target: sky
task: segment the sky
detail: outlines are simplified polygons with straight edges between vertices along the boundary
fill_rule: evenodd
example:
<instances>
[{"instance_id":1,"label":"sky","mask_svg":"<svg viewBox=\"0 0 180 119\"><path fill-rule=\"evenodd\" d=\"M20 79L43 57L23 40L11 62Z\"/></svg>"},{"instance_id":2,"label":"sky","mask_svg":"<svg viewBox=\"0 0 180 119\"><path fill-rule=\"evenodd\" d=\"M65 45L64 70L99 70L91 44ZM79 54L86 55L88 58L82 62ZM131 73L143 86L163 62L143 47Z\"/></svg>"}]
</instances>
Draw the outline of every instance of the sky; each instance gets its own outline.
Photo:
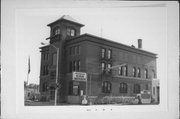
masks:
<instances>
[{"instance_id":1,"label":"sky","mask_svg":"<svg viewBox=\"0 0 180 119\"><path fill-rule=\"evenodd\" d=\"M28 57L30 57L30 63L31 71L29 75L29 83L39 84L40 68L40 55L41 55L39 47L41 47L41 42L48 43L45 39L50 36L50 28L46 25L52 22L64 15L70 15L74 19L80 23L85 25L81 30L81 34L87 33L98 36L117 42L125 44L131 46L132 44L137 48L137 39L142 39L142 49L148 51L153 52L158 54L157 63L157 78L161 80L164 78L163 74L165 73L166 45L166 8L161 6L159 7L119 7L95 8L69 8L47 9L30 9L22 10L17 18L17 38L18 36L17 50L21 57L18 57L19 61L21 65L20 67L24 69L22 73L22 77L24 77L24 81L28 80L27 79L28 67Z\"/></svg>"}]
</instances>

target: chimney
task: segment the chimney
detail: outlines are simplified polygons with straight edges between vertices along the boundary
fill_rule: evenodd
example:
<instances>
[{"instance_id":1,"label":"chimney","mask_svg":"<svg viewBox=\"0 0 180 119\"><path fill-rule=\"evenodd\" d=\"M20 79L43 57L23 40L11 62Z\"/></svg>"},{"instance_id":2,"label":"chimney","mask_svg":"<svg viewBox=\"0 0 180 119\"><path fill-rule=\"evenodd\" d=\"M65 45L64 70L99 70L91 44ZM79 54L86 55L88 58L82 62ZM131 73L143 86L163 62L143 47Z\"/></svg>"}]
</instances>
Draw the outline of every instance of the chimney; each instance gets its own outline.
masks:
<instances>
[{"instance_id":1,"label":"chimney","mask_svg":"<svg viewBox=\"0 0 180 119\"><path fill-rule=\"evenodd\" d=\"M138 39L138 48L141 49L142 49L142 39Z\"/></svg>"}]
</instances>

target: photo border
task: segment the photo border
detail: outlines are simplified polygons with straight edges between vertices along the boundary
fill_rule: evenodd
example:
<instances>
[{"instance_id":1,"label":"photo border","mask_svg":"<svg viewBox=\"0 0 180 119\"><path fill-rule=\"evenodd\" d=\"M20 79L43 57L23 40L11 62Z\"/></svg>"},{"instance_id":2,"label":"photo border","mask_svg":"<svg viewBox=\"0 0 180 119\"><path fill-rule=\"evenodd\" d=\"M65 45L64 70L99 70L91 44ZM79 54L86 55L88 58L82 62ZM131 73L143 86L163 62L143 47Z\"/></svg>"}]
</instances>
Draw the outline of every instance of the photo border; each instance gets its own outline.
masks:
<instances>
[{"instance_id":1,"label":"photo border","mask_svg":"<svg viewBox=\"0 0 180 119\"><path fill-rule=\"evenodd\" d=\"M60 106L39 106L35 107L29 106L24 106L22 102L24 99L24 93L23 82L17 79L21 78L17 75L19 72L18 60L17 43L18 39L17 30L17 21L19 16L24 9L38 10L39 9L49 9L51 10L57 7L53 2L48 5L49 2L43 4L39 1L35 2L31 2L31 5L21 1L17 2L9 1L2 1L2 57L2 85L2 117L9 118L23 118L27 117L36 118L50 118L54 117L56 118L61 117L68 118L66 117L72 118L76 116L81 115L79 118L92 118L96 115L97 118L102 118L102 113L104 118L121 118L143 118L146 114L150 118L160 117L165 118L170 117L168 116L174 117L177 115L178 109L177 103L179 102L178 94L180 94L175 91L179 88L175 81L179 81L178 71L175 67L179 66L178 61L176 58L179 59L179 50L178 43L179 45L178 36L178 22L177 18L178 10L177 2L163 2L155 3L161 5L166 3L167 11L167 72L167 79L172 79L172 76L174 81L168 80L167 85L168 89L167 94L167 102L161 106L162 105L147 105L141 107L134 105L125 105L120 107L114 106L66 106L68 107ZM88 2L57 2L56 3L62 3L60 6L66 8L74 6L76 8L83 7L88 4L89 8L98 7L117 7L119 2L115 1L116 2L90 2L91 4ZM134 4L138 4L147 4L147 2L138 2ZM160 92L160 102L162 102L161 96L163 95ZM134 3L129 2L131 7ZM126 2L120 2L125 5ZM11 54L13 50L16 53ZM7 53L12 55L4 55ZM70 5L67 3L73 3ZM13 92L9 91L13 89ZM164 89L160 89L161 92ZM95 5L93 7L92 3ZM8 23L6 21L7 19ZM7 33L10 32L10 34ZM159 110L156 109L159 108ZM131 114L128 113L131 112Z\"/></svg>"}]
</instances>

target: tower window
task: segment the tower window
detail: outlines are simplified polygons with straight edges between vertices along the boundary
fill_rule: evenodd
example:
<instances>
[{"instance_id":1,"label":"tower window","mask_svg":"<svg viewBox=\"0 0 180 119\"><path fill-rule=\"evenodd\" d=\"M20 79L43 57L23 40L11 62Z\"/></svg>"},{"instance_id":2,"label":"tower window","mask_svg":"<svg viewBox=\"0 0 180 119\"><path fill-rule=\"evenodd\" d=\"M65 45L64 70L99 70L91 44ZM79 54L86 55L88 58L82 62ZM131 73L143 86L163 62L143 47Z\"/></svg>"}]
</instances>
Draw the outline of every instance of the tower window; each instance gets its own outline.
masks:
<instances>
[{"instance_id":1,"label":"tower window","mask_svg":"<svg viewBox=\"0 0 180 119\"><path fill-rule=\"evenodd\" d=\"M53 35L57 35L60 34L60 28L59 27L55 27L54 32L53 30Z\"/></svg>"},{"instance_id":2,"label":"tower window","mask_svg":"<svg viewBox=\"0 0 180 119\"><path fill-rule=\"evenodd\" d=\"M75 30L71 28L67 28L67 35L70 36L75 36Z\"/></svg>"}]
</instances>

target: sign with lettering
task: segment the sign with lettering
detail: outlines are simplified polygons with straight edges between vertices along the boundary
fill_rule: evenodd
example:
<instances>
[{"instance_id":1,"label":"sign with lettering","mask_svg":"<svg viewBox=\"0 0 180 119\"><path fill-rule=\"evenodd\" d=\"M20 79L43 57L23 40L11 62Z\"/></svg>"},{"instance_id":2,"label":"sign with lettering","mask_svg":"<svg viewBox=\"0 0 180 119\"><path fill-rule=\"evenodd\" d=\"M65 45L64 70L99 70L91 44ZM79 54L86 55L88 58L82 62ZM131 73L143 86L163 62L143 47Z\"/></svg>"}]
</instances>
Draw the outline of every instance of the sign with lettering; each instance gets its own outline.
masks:
<instances>
[{"instance_id":1,"label":"sign with lettering","mask_svg":"<svg viewBox=\"0 0 180 119\"><path fill-rule=\"evenodd\" d=\"M73 72L73 75L72 80L77 81L87 81L87 74L83 72Z\"/></svg>"}]
</instances>

